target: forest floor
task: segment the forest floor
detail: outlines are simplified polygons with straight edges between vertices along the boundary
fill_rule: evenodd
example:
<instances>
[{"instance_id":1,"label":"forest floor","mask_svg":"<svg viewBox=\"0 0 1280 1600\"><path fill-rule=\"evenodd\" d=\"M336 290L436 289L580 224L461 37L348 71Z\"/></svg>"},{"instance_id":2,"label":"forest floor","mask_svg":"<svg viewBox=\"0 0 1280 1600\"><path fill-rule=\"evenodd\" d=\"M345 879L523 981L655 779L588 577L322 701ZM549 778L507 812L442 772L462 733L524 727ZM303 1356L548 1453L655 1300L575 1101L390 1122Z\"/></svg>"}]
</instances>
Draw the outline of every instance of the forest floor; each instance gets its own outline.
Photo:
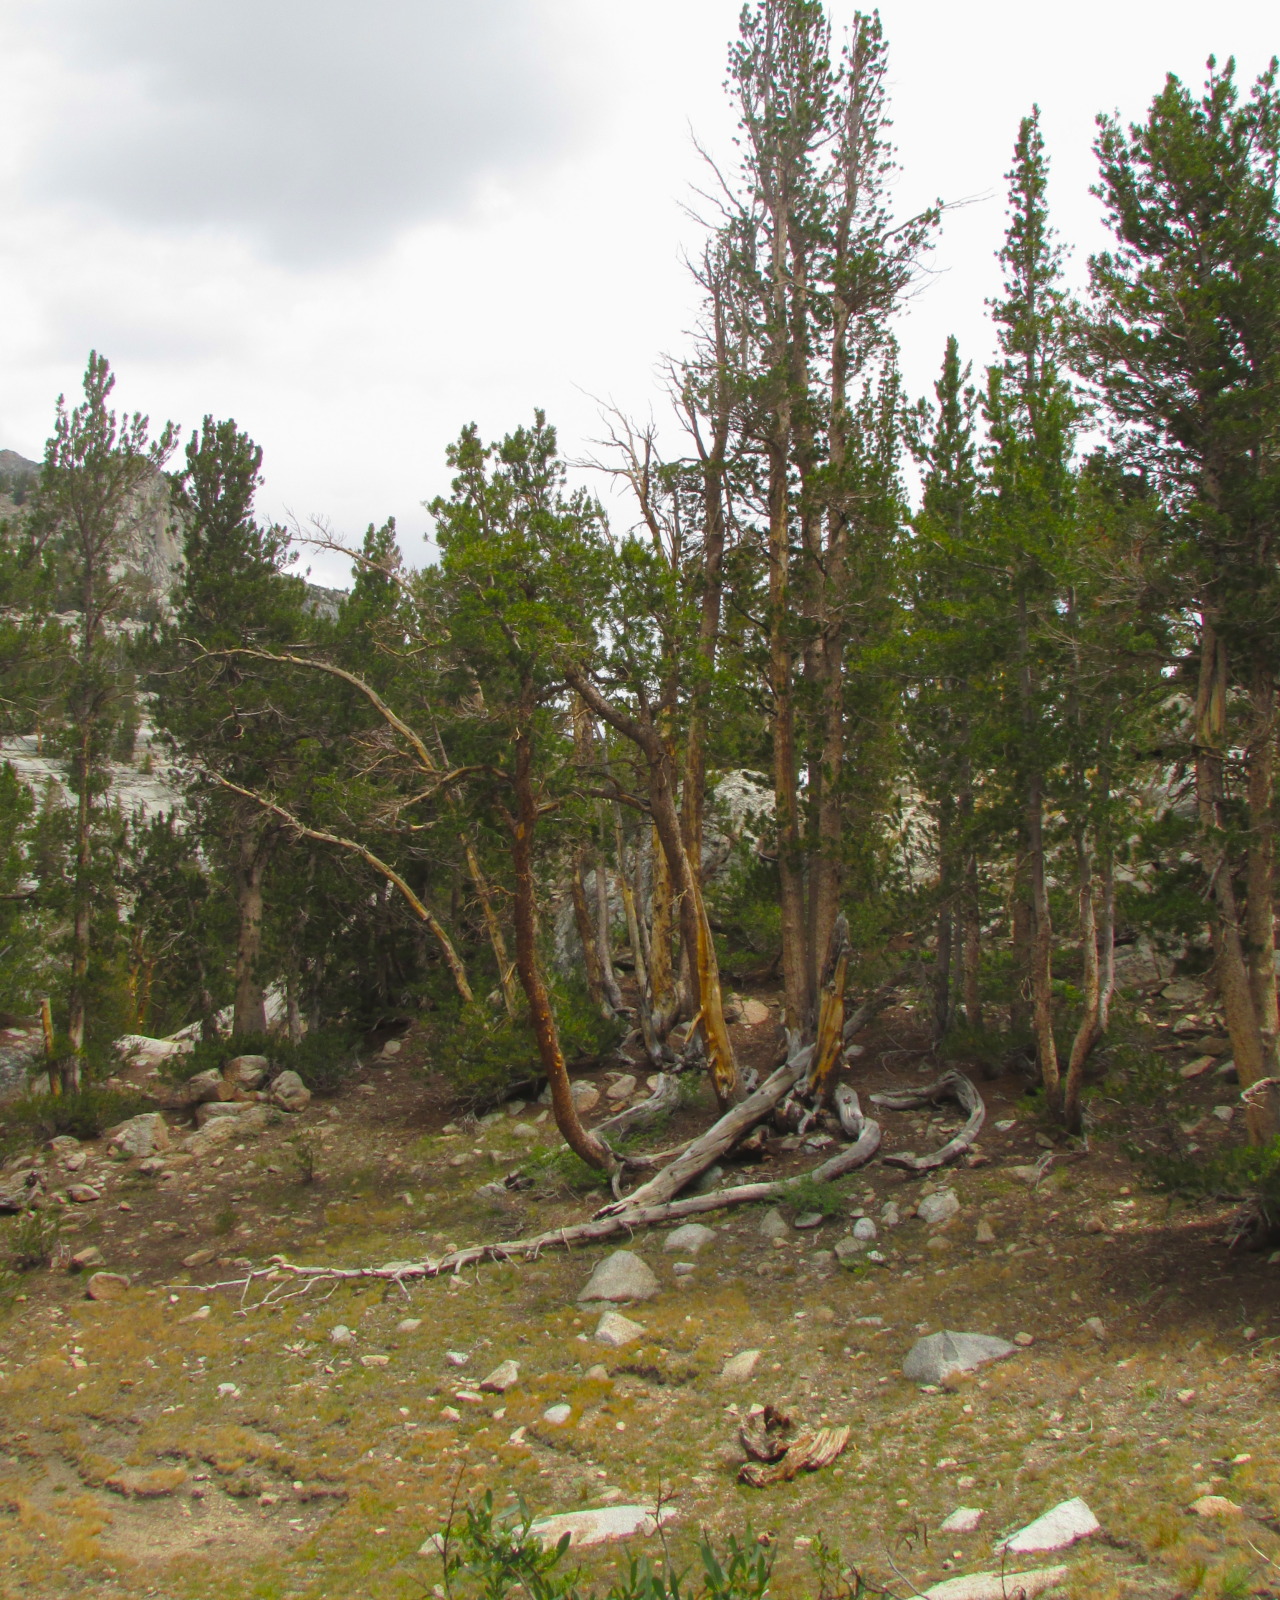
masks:
<instances>
[{"instance_id":1,"label":"forest floor","mask_svg":"<svg viewBox=\"0 0 1280 1600\"><path fill-rule=\"evenodd\" d=\"M1024 1102L1023 1078L986 1080L985 1163L940 1173L930 1187L953 1189L961 1209L940 1229L911 1216L922 1181L877 1163L839 1185L843 1214L776 1240L761 1233L762 1206L708 1215L717 1239L679 1271L659 1229L626 1242L654 1268L662 1292L625 1311L647 1331L620 1351L593 1338L598 1314L576 1300L593 1268L619 1241L400 1288L380 1282L325 1289L266 1310L243 1309L238 1290L197 1290L280 1252L297 1261L349 1265L418 1258L448 1246L539 1231L586 1215L600 1200L556 1151L555 1130L536 1104L479 1121L458 1117L409 1036L395 1060L375 1060L339 1093L215 1156L169 1162L166 1180L93 1156L83 1175L106 1186L97 1204L67 1208L66 1236L73 1250L92 1244L134 1284L119 1301L90 1302L76 1273L31 1271L0 1315L0 1594L28 1597L425 1597L440 1580L440 1561L419 1551L457 1504L491 1491L498 1509L522 1500L537 1513L669 1499L668 1559L689 1566L700 1530L773 1539L775 1596L816 1595L819 1539L887 1591L902 1598L952 1574L999 1568L994 1541L1072 1495L1086 1499L1103 1531L1063 1555L1018 1558L1019 1567L1068 1562L1064 1597L1280 1595L1279 1268L1275 1257L1224 1250L1225 1206L1170 1206L1121 1152L1125 1140L1235 1138L1212 1107L1237 1093L1209 1073L1178 1089L1176 1128L1163 1098L1120 1106L1102 1098L1088 1153L1050 1142ZM762 1490L738 1484L737 1421L756 1403L852 1427L850 1448L832 1467ZM945 1329L1031 1338L1010 1358L931 1392L903 1379L902 1360L920 1334ZM923 1083L934 1070L911 1012L882 1016L849 1078L862 1093ZM831 1253L858 1211L877 1219L891 1200L907 1218L875 1241L884 1261L843 1269ZM954 1123L952 1112L884 1113L885 1149L931 1149ZM773 1022L734 1030L742 1056L765 1067L778 1056ZM664 1143L708 1124L712 1107L701 1088L662 1134ZM519 1363L519 1381L503 1395L478 1395L479 1380L506 1358ZM775 1146L755 1170L780 1177L818 1158ZM761 1350L751 1378L728 1386L718 1376L727 1356ZM960 1505L984 1511L975 1533L940 1533L939 1523ZM626 1552L613 1545L582 1554L586 1573L604 1577ZM476 1190L520 1167L537 1179L503 1198ZM1218 1495L1239 1509L1205 1517L1187 1509L1201 1495ZM1153 1001L1147 1021L1168 1028L1170 1007ZM567 1423L544 1420L553 1404L571 1407ZM1193 1052L1167 1052L1172 1076Z\"/></svg>"}]
</instances>

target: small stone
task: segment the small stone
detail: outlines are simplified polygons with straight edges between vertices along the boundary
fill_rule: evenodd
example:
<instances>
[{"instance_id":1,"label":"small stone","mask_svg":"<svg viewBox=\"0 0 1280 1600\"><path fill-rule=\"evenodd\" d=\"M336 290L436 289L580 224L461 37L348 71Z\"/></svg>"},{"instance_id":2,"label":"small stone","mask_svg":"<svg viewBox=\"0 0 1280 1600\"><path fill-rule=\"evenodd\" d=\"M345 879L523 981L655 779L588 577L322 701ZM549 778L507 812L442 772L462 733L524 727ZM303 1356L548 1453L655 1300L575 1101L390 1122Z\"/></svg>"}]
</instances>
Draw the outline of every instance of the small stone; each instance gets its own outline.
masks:
<instances>
[{"instance_id":1,"label":"small stone","mask_svg":"<svg viewBox=\"0 0 1280 1600\"><path fill-rule=\"evenodd\" d=\"M646 1330L643 1326L615 1311L605 1311L601 1316L596 1328L594 1338L612 1347L621 1348L643 1336Z\"/></svg>"},{"instance_id":2,"label":"small stone","mask_svg":"<svg viewBox=\"0 0 1280 1600\"><path fill-rule=\"evenodd\" d=\"M746 999L741 1004L742 1020L747 1026L756 1027L766 1024L772 1020L772 1014L767 1005L757 999Z\"/></svg>"},{"instance_id":3,"label":"small stone","mask_svg":"<svg viewBox=\"0 0 1280 1600\"><path fill-rule=\"evenodd\" d=\"M959 1507L940 1523L940 1531L966 1533L975 1531L985 1514L985 1510L969 1507Z\"/></svg>"},{"instance_id":4,"label":"small stone","mask_svg":"<svg viewBox=\"0 0 1280 1600\"><path fill-rule=\"evenodd\" d=\"M1034 1338L1030 1333L1024 1332L1017 1332L1014 1337L1014 1343L1020 1347L1025 1348L1030 1347L1034 1342Z\"/></svg>"},{"instance_id":5,"label":"small stone","mask_svg":"<svg viewBox=\"0 0 1280 1600\"><path fill-rule=\"evenodd\" d=\"M469 1361L469 1353L450 1350L445 1352L445 1358L448 1363L455 1367L462 1367Z\"/></svg>"},{"instance_id":6,"label":"small stone","mask_svg":"<svg viewBox=\"0 0 1280 1600\"><path fill-rule=\"evenodd\" d=\"M144 1176L160 1176L166 1169L164 1160L159 1157L149 1157L139 1161L137 1171Z\"/></svg>"},{"instance_id":7,"label":"small stone","mask_svg":"<svg viewBox=\"0 0 1280 1600\"><path fill-rule=\"evenodd\" d=\"M1180 1077L1185 1080L1193 1080L1202 1076L1214 1068L1217 1064L1215 1056L1204 1055L1184 1065L1180 1070Z\"/></svg>"},{"instance_id":8,"label":"small stone","mask_svg":"<svg viewBox=\"0 0 1280 1600\"><path fill-rule=\"evenodd\" d=\"M1015 1165L1009 1169L1012 1176L1030 1186L1037 1185L1044 1176L1042 1169L1037 1165Z\"/></svg>"},{"instance_id":9,"label":"small stone","mask_svg":"<svg viewBox=\"0 0 1280 1600\"><path fill-rule=\"evenodd\" d=\"M214 1259L215 1251L211 1248L201 1248L183 1258L182 1265L188 1269L195 1269L205 1265Z\"/></svg>"},{"instance_id":10,"label":"small stone","mask_svg":"<svg viewBox=\"0 0 1280 1600\"><path fill-rule=\"evenodd\" d=\"M771 1208L762 1215L758 1225L758 1232L767 1239L780 1240L788 1238L791 1231L780 1211L775 1208Z\"/></svg>"},{"instance_id":11,"label":"small stone","mask_svg":"<svg viewBox=\"0 0 1280 1600\"><path fill-rule=\"evenodd\" d=\"M833 1256L843 1266L850 1267L860 1265L869 1246L867 1241L854 1235L849 1235L836 1242L834 1247Z\"/></svg>"},{"instance_id":12,"label":"small stone","mask_svg":"<svg viewBox=\"0 0 1280 1600\"><path fill-rule=\"evenodd\" d=\"M571 1090L576 1108L581 1115L593 1110L598 1106L601 1098L599 1090L592 1084L584 1080L575 1080L571 1086Z\"/></svg>"},{"instance_id":13,"label":"small stone","mask_svg":"<svg viewBox=\"0 0 1280 1600\"><path fill-rule=\"evenodd\" d=\"M949 1376L974 1370L992 1361L1003 1359L1014 1352L1015 1346L1007 1341L996 1337L961 1332L943 1331L920 1339L915 1343L903 1364L903 1376L918 1383L940 1384Z\"/></svg>"},{"instance_id":14,"label":"small stone","mask_svg":"<svg viewBox=\"0 0 1280 1600\"><path fill-rule=\"evenodd\" d=\"M1095 1338L1101 1342L1105 1341L1107 1337L1107 1331L1105 1325L1099 1317L1093 1316L1084 1320L1082 1326L1090 1332Z\"/></svg>"},{"instance_id":15,"label":"small stone","mask_svg":"<svg viewBox=\"0 0 1280 1600\"><path fill-rule=\"evenodd\" d=\"M291 1070L280 1073L272 1082L269 1096L271 1103L288 1112L297 1113L306 1109L311 1099L311 1094L297 1073Z\"/></svg>"},{"instance_id":16,"label":"small stone","mask_svg":"<svg viewBox=\"0 0 1280 1600\"><path fill-rule=\"evenodd\" d=\"M542 1414L542 1420L553 1426L562 1426L569 1421L572 1411L571 1405L563 1403L558 1403L547 1408Z\"/></svg>"},{"instance_id":17,"label":"small stone","mask_svg":"<svg viewBox=\"0 0 1280 1600\"><path fill-rule=\"evenodd\" d=\"M1231 1122L1235 1114L1235 1107L1231 1105L1215 1105L1212 1109L1213 1116L1223 1123L1228 1124Z\"/></svg>"},{"instance_id":18,"label":"small stone","mask_svg":"<svg viewBox=\"0 0 1280 1600\"><path fill-rule=\"evenodd\" d=\"M77 1204L89 1204L102 1198L99 1190L87 1184L73 1184L68 1186L66 1193L69 1200Z\"/></svg>"},{"instance_id":19,"label":"small stone","mask_svg":"<svg viewBox=\"0 0 1280 1600\"><path fill-rule=\"evenodd\" d=\"M930 1237L926 1242L926 1249L935 1253L947 1251L952 1248L952 1241L942 1234L938 1234Z\"/></svg>"},{"instance_id":20,"label":"small stone","mask_svg":"<svg viewBox=\"0 0 1280 1600\"><path fill-rule=\"evenodd\" d=\"M1222 1495L1208 1494L1200 1497L1191 1503L1189 1508L1194 1514L1206 1518L1233 1518L1242 1515L1242 1509L1235 1503Z\"/></svg>"},{"instance_id":21,"label":"small stone","mask_svg":"<svg viewBox=\"0 0 1280 1600\"><path fill-rule=\"evenodd\" d=\"M403 1047L403 1042L398 1038L390 1038L383 1045L381 1053L382 1057L389 1059L398 1055L401 1051Z\"/></svg>"},{"instance_id":22,"label":"small stone","mask_svg":"<svg viewBox=\"0 0 1280 1600\"><path fill-rule=\"evenodd\" d=\"M994 1229L989 1220L983 1219L978 1222L975 1234L976 1243L985 1244L995 1243L996 1237Z\"/></svg>"},{"instance_id":23,"label":"small stone","mask_svg":"<svg viewBox=\"0 0 1280 1600\"><path fill-rule=\"evenodd\" d=\"M83 1150L75 1150L60 1156L60 1163L64 1170L69 1173L78 1171L85 1166L88 1160L88 1154Z\"/></svg>"},{"instance_id":24,"label":"small stone","mask_svg":"<svg viewBox=\"0 0 1280 1600\"><path fill-rule=\"evenodd\" d=\"M917 1206L917 1215L926 1225L935 1226L947 1221L959 1212L960 1204L954 1190L947 1189L924 1197Z\"/></svg>"},{"instance_id":25,"label":"small stone","mask_svg":"<svg viewBox=\"0 0 1280 1600\"><path fill-rule=\"evenodd\" d=\"M1089 1216L1083 1224L1084 1230L1087 1234L1102 1234L1108 1231L1106 1221L1096 1213Z\"/></svg>"},{"instance_id":26,"label":"small stone","mask_svg":"<svg viewBox=\"0 0 1280 1600\"><path fill-rule=\"evenodd\" d=\"M1017 1553L1052 1551L1069 1547L1079 1540L1101 1531L1099 1522L1083 1499L1076 1497L1058 1504L995 1547Z\"/></svg>"},{"instance_id":27,"label":"small stone","mask_svg":"<svg viewBox=\"0 0 1280 1600\"><path fill-rule=\"evenodd\" d=\"M1176 1397L1179 1403L1185 1407L1191 1406L1197 1398L1197 1391L1192 1388L1177 1391Z\"/></svg>"},{"instance_id":28,"label":"small stone","mask_svg":"<svg viewBox=\"0 0 1280 1600\"><path fill-rule=\"evenodd\" d=\"M73 1254L70 1259L70 1265L75 1270L82 1270L89 1267L102 1265L105 1259L101 1250L96 1246L88 1246Z\"/></svg>"},{"instance_id":29,"label":"small stone","mask_svg":"<svg viewBox=\"0 0 1280 1600\"><path fill-rule=\"evenodd\" d=\"M599 1382L609 1382L609 1376L608 1370L602 1363L597 1363L588 1368L584 1376L588 1381Z\"/></svg>"},{"instance_id":30,"label":"small stone","mask_svg":"<svg viewBox=\"0 0 1280 1600\"><path fill-rule=\"evenodd\" d=\"M881 1208L881 1224L887 1228L892 1228L898 1226L902 1220L897 1202L889 1201Z\"/></svg>"},{"instance_id":31,"label":"small stone","mask_svg":"<svg viewBox=\"0 0 1280 1600\"><path fill-rule=\"evenodd\" d=\"M501 1363L482 1380L479 1387L482 1392L504 1394L519 1381L519 1365L511 1360L506 1360Z\"/></svg>"},{"instance_id":32,"label":"small stone","mask_svg":"<svg viewBox=\"0 0 1280 1600\"><path fill-rule=\"evenodd\" d=\"M617 1102L630 1098L636 1088L637 1080L634 1074L623 1074L612 1082L605 1091L607 1099Z\"/></svg>"},{"instance_id":33,"label":"small stone","mask_svg":"<svg viewBox=\"0 0 1280 1600\"><path fill-rule=\"evenodd\" d=\"M854 1239L870 1242L877 1238L877 1228L875 1222L870 1217L861 1217L855 1223L852 1232Z\"/></svg>"},{"instance_id":34,"label":"small stone","mask_svg":"<svg viewBox=\"0 0 1280 1600\"><path fill-rule=\"evenodd\" d=\"M689 1223L676 1228L666 1236L663 1247L665 1253L676 1253L685 1252L696 1255L704 1245L711 1243L717 1237L714 1229L698 1223Z\"/></svg>"},{"instance_id":35,"label":"small stone","mask_svg":"<svg viewBox=\"0 0 1280 1600\"><path fill-rule=\"evenodd\" d=\"M461 1414L456 1408L447 1405L442 1407L440 1414L443 1420L456 1421L460 1420Z\"/></svg>"},{"instance_id":36,"label":"small stone","mask_svg":"<svg viewBox=\"0 0 1280 1600\"><path fill-rule=\"evenodd\" d=\"M1258 1332L1256 1328L1251 1326L1246 1326L1242 1331L1242 1337L1247 1341L1252 1341L1258 1337Z\"/></svg>"},{"instance_id":37,"label":"small stone","mask_svg":"<svg viewBox=\"0 0 1280 1600\"><path fill-rule=\"evenodd\" d=\"M726 1360L719 1375L719 1382L726 1384L744 1382L752 1376L762 1353L760 1349L748 1349Z\"/></svg>"},{"instance_id":38,"label":"small stone","mask_svg":"<svg viewBox=\"0 0 1280 1600\"><path fill-rule=\"evenodd\" d=\"M237 1385L231 1382L222 1382L217 1387L217 1394L218 1398L240 1398L241 1392Z\"/></svg>"},{"instance_id":39,"label":"small stone","mask_svg":"<svg viewBox=\"0 0 1280 1600\"><path fill-rule=\"evenodd\" d=\"M407 1318L398 1323L396 1330L399 1333L406 1334L414 1332L422 1326L422 1319L412 1318Z\"/></svg>"},{"instance_id":40,"label":"small stone","mask_svg":"<svg viewBox=\"0 0 1280 1600\"><path fill-rule=\"evenodd\" d=\"M381 1368L389 1366L390 1357L384 1353L372 1353L361 1355L360 1360L362 1365L367 1368Z\"/></svg>"},{"instance_id":41,"label":"small stone","mask_svg":"<svg viewBox=\"0 0 1280 1600\"><path fill-rule=\"evenodd\" d=\"M652 1270L643 1259L631 1251L617 1250L600 1262L578 1297L579 1301L626 1301L651 1299L660 1292L660 1284Z\"/></svg>"},{"instance_id":42,"label":"small stone","mask_svg":"<svg viewBox=\"0 0 1280 1600\"><path fill-rule=\"evenodd\" d=\"M923 1591L922 1600L1014 1600L1030 1600L1063 1584L1070 1570L1064 1565L1021 1572L982 1572L945 1580Z\"/></svg>"},{"instance_id":43,"label":"small stone","mask_svg":"<svg viewBox=\"0 0 1280 1600\"><path fill-rule=\"evenodd\" d=\"M517 1137L532 1140L538 1138L538 1130L532 1123L518 1121L513 1124L513 1132ZM459 1158L455 1157L453 1162L457 1163L465 1158Z\"/></svg>"},{"instance_id":44,"label":"small stone","mask_svg":"<svg viewBox=\"0 0 1280 1600\"><path fill-rule=\"evenodd\" d=\"M341 1323L334 1326L329 1333L329 1340L332 1344L343 1346L354 1344L355 1337L351 1329L346 1325Z\"/></svg>"},{"instance_id":45,"label":"small stone","mask_svg":"<svg viewBox=\"0 0 1280 1600\"><path fill-rule=\"evenodd\" d=\"M164 1497L173 1493L187 1480L187 1469L180 1467L150 1469L124 1469L104 1479L106 1487L126 1496L143 1499Z\"/></svg>"},{"instance_id":46,"label":"small stone","mask_svg":"<svg viewBox=\"0 0 1280 1600\"><path fill-rule=\"evenodd\" d=\"M716 1164L705 1170L691 1186L691 1192L698 1194L710 1193L719 1186L724 1176L724 1169L722 1165Z\"/></svg>"},{"instance_id":47,"label":"small stone","mask_svg":"<svg viewBox=\"0 0 1280 1600\"><path fill-rule=\"evenodd\" d=\"M808 1212L796 1217L793 1223L794 1228L801 1231L813 1230L821 1226L826 1219L821 1212Z\"/></svg>"},{"instance_id":48,"label":"small stone","mask_svg":"<svg viewBox=\"0 0 1280 1600\"><path fill-rule=\"evenodd\" d=\"M130 1287L130 1279L122 1274L101 1271L95 1273L88 1279L86 1290L88 1298L95 1301L114 1301L122 1298Z\"/></svg>"}]
</instances>

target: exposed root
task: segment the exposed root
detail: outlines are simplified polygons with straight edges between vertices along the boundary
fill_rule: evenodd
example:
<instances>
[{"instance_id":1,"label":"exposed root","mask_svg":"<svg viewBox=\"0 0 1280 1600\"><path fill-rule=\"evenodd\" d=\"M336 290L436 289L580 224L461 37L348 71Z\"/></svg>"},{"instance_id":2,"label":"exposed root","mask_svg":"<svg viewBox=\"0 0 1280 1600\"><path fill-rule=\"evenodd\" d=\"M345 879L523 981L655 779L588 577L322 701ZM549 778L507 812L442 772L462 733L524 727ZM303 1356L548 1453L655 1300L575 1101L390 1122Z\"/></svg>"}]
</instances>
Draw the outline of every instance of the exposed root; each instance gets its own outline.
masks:
<instances>
[{"instance_id":1,"label":"exposed root","mask_svg":"<svg viewBox=\"0 0 1280 1600\"><path fill-rule=\"evenodd\" d=\"M957 1159L971 1149L985 1121L985 1105L975 1085L965 1074L953 1070L944 1074L932 1084L911 1090L873 1095L872 1103L884 1109L903 1110L948 1100L956 1101L969 1116L964 1128L938 1150L920 1158L909 1152L886 1155L885 1164L902 1167L919 1174L935 1170Z\"/></svg>"}]
</instances>

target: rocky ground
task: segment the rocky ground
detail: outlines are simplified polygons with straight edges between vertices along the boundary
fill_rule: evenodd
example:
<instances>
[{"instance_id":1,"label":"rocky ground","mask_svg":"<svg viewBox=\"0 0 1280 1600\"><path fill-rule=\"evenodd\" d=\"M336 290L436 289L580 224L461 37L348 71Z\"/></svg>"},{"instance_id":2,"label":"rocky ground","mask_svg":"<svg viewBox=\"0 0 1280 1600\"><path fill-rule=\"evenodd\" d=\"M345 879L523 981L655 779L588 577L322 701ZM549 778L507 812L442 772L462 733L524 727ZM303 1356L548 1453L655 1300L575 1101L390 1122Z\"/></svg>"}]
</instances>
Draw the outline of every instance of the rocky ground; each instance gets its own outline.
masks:
<instances>
[{"instance_id":1,"label":"rocky ground","mask_svg":"<svg viewBox=\"0 0 1280 1600\"><path fill-rule=\"evenodd\" d=\"M665 1505L668 1559L689 1564L700 1528L772 1540L776 1596L816 1595L822 1541L884 1591L904 1597L959 1574L999 1569L996 1542L1064 1500L1082 1497L1101 1528L1066 1551L1016 1557L1017 1570L1066 1563L1059 1596L1280 1595L1280 1450L1275 1439L1280 1262L1222 1249L1227 1206L1176 1207L1147 1187L1121 1146L1187 1148L1235 1137L1215 1018L1195 989L1175 990L1141 1012L1168 1080L1099 1098L1089 1150L1053 1142L1033 1119L1017 1076L982 1083L989 1111L977 1162L923 1182L880 1164L794 1206L709 1214L710 1242L655 1231L627 1242L652 1272L651 1297L614 1308L642 1330L622 1346L599 1338L602 1308L578 1297L615 1246L560 1252L401 1289L381 1282L314 1290L259 1307L271 1285L220 1287L273 1256L346 1265L421 1258L451 1245L533 1232L584 1217L602 1196L561 1152L543 1107L514 1104L480 1121L460 1117L408 1037L398 1054L374 1058L340 1094L294 1114L265 1107L237 1132L181 1148L192 1129L170 1112L170 1150L113 1160L104 1143L42 1151L39 1161L65 1246L85 1267L21 1273L0 1316L0 1592L27 1596L420 1597L440 1581L439 1560L420 1551L457 1503L484 1493L549 1514L620 1504ZM809 1426L850 1426L848 1449L820 1470L758 1489L740 1483L740 1425L766 1404ZM882 1018L849 1077L861 1093L919 1084L934 1072L909 1009ZM904 1377L902 1364L920 1338L943 1329L997 1336L1014 1346L1002 1359L934 1384ZM885 1113L886 1149L932 1148L957 1124L952 1113ZM777 1048L775 1023L742 1021L734 1031L743 1055L767 1066ZM660 1139L667 1143L708 1123L711 1102L697 1085ZM776 1140L750 1175L786 1176L817 1157ZM612 1544L582 1553L588 1572L604 1575L626 1552ZM587 1073L605 1115L621 1066ZM96 1271L128 1277L111 1298L87 1298ZM485 1187L519 1170L534 1181L518 1191ZM57 1202L80 1183L99 1198ZM19 1156L2 1182L23 1181Z\"/></svg>"}]
</instances>

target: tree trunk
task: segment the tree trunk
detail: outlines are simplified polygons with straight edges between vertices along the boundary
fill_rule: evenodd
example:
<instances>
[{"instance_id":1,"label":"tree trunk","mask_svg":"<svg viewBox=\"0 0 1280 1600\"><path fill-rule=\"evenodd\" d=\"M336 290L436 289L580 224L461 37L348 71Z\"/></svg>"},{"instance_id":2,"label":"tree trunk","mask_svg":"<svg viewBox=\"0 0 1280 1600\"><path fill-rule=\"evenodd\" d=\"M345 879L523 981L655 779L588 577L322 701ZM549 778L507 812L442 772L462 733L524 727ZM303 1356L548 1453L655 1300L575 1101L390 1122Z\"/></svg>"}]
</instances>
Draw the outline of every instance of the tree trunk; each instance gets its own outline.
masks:
<instances>
[{"instance_id":1,"label":"tree trunk","mask_svg":"<svg viewBox=\"0 0 1280 1600\"><path fill-rule=\"evenodd\" d=\"M1224 759L1222 750L1226 735L1227 663L1225 643L1218 637L1211 618L1202 617L1200 674L1196 710L1196 790L1202 866L1214 897L1217 912L1215 972L1240 1084L1246 1089L1275 1072L1274 1054L1264 1038L1255 1002L1251 971L1242 933L1244 925L1236 895L1233 866L1226 845L1224 826ZM1245 1101L1250 1142L1262 1143L1280 1133L1273 1096L1263 1103L1256 1097Z\"/></svg>"},{"instance_id":2,"label":"tree trunk","mask_svg":"<svg viewBox=\"0 0 1280 1600\"><path fill-rule=\"evenodd\" d=\"M665 1041L678 1015L679 1004L672 957L674 925L674 898L671 873L655 827L652 838L652 871L650 955L650 981L654 1030L659 1041Z\"/></svg>"},{"instance_id":3,"label":"tree trunk","mask_svg":"<svg viewBox=\"0 0 1280 1600\"><path fill-rule=\"evenodd\" d=\"M941 1043L950 1028L954 932L956 922L952 859L954 847L953 804L945 796L939 808L938 827L940 904L937 916L935 958L932 982L933 1018L933 1036L935 1045Z\"/></svg>"},{"instance_id":4,"label":"tree trunk","mask_svg":"<svg viewBox=\"0 0 1280 1600\"><path fill-rule=\"evenodd\" d=\"M583 953L585 979L593 1003L608 1017L612 1012L606 1000L601 977L598 947L585 892L584 881L585 847L581 847L576 854L574 869L570 877L570 888L576 927Z\"/></svg>"},{"instance_id":5,"label":"tree trunk","mask_svg":"<svg viewBox=\"0 0 1280 1600\"><path fill-rule=\"evenodd\" d=\"M1277 1002L1274 889L1275 828L1274 819L1275 785L1276 695L1274 679L1265 667L1256 663L1250 692L1252 725L1247 754L1248 765L1247 796L1249 827L1246 878L1246 935L1251 991L1255 1013L1265 1049L1274 1063L1280 1024L1280 1012Z\"/></svg>"},{"instance_id":6,"label":"tree trunk","mask_svg":"<svg viewBox=\"0 0 1280 1600\"><path fill-rule=\"evenodd\" d=\"M260 968L262 944L263 882L267 866L274 847L274 835L260 827L246 829L242 837L235 875L238 921L235 977L233 1035L263 1034L267 1028L265 997Z\"/></svg>"},{"instance_id":7,"label":"tree trunk","mask_svg":"<svg viewBox=\"0 0 1280 1600\"><path fill-rule=\"evenodd\" d=\"M1101 976L1097 922L1094 900L1094 869L1093 852L1086 827L1082 824L1077 827L1076 846L1078 888L1078 909L1082 966L1083 1012L1073 1040L1062 1090L1062 1122L1069 1133L1078 1134L1082 1131L1081 1097L1084 1069L1100 1034L1101 1008Z\"/></svg>"},{"instance_id":8,"label":"tree trunk","mask_svg":"<svg viewBox=\"0 0 1280 1600\"><path fill-rule=\"evenodd\" d=\"M596 849L594 866L597 915L596 926L597 953L604 996L613 1015L623 1010L623 998L613 966L611 944L611 924L608 891L608 884L603 851Z\"/></svg>"},{"instance_id":9,"label":"tree trunk","mask_svg":"<svg viewBox=\"0 0 1280 1600\"><path fill-rule=\"evenodd\" d=\"M533 789L531 741L528 726L532 712L532 687L526 683L522 697L522 724L515 737L514 791L517 810L511 826L514 875L513 907L516 942L516 962L543 1068L547 1075L556 1125L566 1143L587 1165L610 1172L617 1165L606 1145L581 1124L536 950L536 894L532 862L532 849L538 809Z\"/></svg>"},{"instance_id":10,"label":"tree trunk","mask_svg":"<svg viewBox=\"0 0 1280 1600\"><path fill-rule=\"evenodd\" d=\"M93 819L91 726L85 725L80 730L74 761L77 796L73 892L72 956L68 1014L68 1032L70 1054L59 1067L64 1093L79 1090L86 1032L88 979L91 948L93 886L92 881L92 835Z\"/></svg>"},{"instance_id":11,"label":"tree trunk","mask_svg":"<svg viewBox=\"0 0 1280 1600\"><path fill-rule=\"evenodd\" d=\"M978 860L973 840L974 820L974 802L970 757L962 753L958 802L962 839L965 851L960 906L960 942L961 984L966 1024L973 1031L983 1026L980 986L981 932Z\"/></svg>"}]
</instances>

